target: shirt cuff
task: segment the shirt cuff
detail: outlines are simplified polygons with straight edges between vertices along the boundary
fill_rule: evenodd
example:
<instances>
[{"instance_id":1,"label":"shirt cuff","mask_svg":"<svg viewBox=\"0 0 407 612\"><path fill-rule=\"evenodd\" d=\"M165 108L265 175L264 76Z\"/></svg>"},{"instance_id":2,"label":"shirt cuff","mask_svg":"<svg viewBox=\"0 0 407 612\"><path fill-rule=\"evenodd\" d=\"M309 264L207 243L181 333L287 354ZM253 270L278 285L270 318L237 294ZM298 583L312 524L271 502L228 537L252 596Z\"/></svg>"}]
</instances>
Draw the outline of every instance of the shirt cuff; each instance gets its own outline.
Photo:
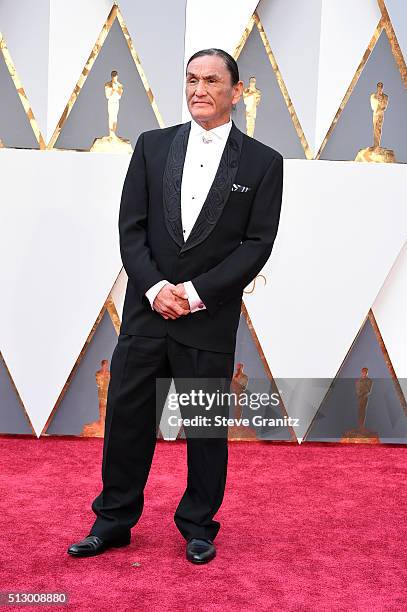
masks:
<instances>
[{"instance_id":1,"label":"shirt cuff","mask_svg":"<svg viewBox=\"0 0 407 612\"><path fill-rule=\"evenodd\" d=\"M154 310L153 305L154 300L157 295L163 286L169 283L170 282L166 280L163 280L159 281L147 290L145 294L149 301L152 309Z\"/></svg>"},{"instance_id":2,"label":"shirt cuff","mask_svg":"<svg viewBox=\"0 0 407 612\"><path fill-rule=\"evenodd\" d=\"M188 301L190 306L190 312L193 313L197 311L206 309L206 307L200 298L192 282L191 281L187 281L183 283L188 297Z\"/></svg>"}]
</instances>

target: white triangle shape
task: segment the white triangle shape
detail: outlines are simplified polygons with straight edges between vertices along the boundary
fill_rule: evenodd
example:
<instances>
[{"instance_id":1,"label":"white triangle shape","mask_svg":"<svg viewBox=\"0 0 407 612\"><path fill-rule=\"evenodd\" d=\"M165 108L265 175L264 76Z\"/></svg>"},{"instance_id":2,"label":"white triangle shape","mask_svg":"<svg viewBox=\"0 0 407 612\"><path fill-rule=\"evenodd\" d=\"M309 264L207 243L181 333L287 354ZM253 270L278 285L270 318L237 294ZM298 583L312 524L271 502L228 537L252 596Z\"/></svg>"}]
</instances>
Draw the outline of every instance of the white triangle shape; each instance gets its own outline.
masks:
<instances>
[{"instance_id":1,"label":"white triangle shape","mask_svg":"<svg viewBox=\"0 0 407 612\"><path fill-rule=\"evenodd\" d=\"M305 3L301 0L291 0L289 7L285 0L261 0L257 10L291 99L310 148L316 153L328 130L372 36L381 16L376 0L332 2L331 0L315 0Z\"/></svg>"},{"instance_id":2,"label":"white triangle shape","mask_svg":"<svg viewBox=\"0 0 407 612\"><path fill-rule=\"evenodd\" d=\"M116 308L117 313L121 322L123 310L128 278L125 269L123 267L119 274L113 287L111 292L111 296Z\"/></svg>"},{"instance_id":3,"label":"white triangle shape","mask_svg":"<svg viewBox=\"0 0 407 612\"><path fill-rule=\"evenodd\" d=\"M122 266L119 248L119 236L117 223L122 187L130 156L56 151L32 151L1 149L3 199L8 205L0 208L0 257L8 264L1 267L0 277L1 287L8 287L0 304L0 333L3 354L37 435L41 432L70 373Z\"/></svg>"},{"instance_id":4,"label":"white triangle shape","mask_svg":"<svg viewBox=\"0 0 407 612\"><path fill-rule=\"evenodd\" d=\"M407 211L405 204L405 168L397 164L368 164L349 162L284 160L284 191L280 226L272 254L262 272L266 276L267 284L257 283L254 293L245 295L244 301L270 368L279 388L286 385L282 397L289 416L302 419L296 434L303 435L361 326L406 237Z\"/></svg>"},{"instance_id":5,"label":"white triangle shape","mask_svg":"<svg viewBox=\"0 0 407 612\"><path fill-rule=\"evenodd\" d=\"M50 13L48 88L47 111L47 143L49 142L68 101L75 87L85 65L112 7L112 2L108 0L98 0L98 2L85 2L81 0L71 0L67 2L52 2Z\"/></svg>"},{"instance_id":6,"label":"white triangle shape","mask_svg":"<svg viewBox=\"0 0 407 612\"><path fill-rule=\"evenodd\" d=\"M321 30L321 38L319 58L315 135L315 153L319 150L366 50L381 17L381 13L376 0L365 0L359 3L352 0L341 0L341 2L332 2L328 0L324 0L322 9Z\"/></svg>"},{"instance_id":7,"label":"white triangle shape","mask_svg":"<svg viewBox=\"0 0 407 612\"><path fill-rule=\"evenodd\" d=\"M290 0L289 7L285 0L262 0L256 8L290 97L310 148L314 150L314 138L316 118L318 79L318 67L320 38L321 0L312 0L305 3L301 0Z\"/></svg>"},{"instance_id":8,"label":"white triangle shape","mask_svg":"<svg viewBox=\"0 0 407 612\"><path fill-rule=\"evenodd\" d=\"M407 399L407 242L406 242L393 265L387 278L375 300L372 309L394 369L404 393Z\"/></svg>"}]
</instances>

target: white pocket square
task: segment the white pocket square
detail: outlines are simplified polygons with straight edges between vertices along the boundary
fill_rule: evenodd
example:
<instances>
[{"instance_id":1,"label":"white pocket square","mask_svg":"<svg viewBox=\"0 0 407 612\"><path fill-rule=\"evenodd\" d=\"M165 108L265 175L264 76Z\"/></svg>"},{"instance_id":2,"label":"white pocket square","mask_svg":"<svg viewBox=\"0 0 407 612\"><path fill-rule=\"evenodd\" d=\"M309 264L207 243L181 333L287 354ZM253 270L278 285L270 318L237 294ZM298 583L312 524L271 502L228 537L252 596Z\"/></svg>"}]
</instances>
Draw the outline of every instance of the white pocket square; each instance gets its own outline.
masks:
<instances>
[{"instance_id":1,"label":"white pocket square","mask_svg":"<svg viewBox=\"0 0 407 612\"><path fill-rule=\"evenodd\" d=\"M252 188L248 186L245 186L237 184L233 184L232 187L231 191L234 192L239 192L244 193L250 191Z\"/></svg>"}]
</instances>

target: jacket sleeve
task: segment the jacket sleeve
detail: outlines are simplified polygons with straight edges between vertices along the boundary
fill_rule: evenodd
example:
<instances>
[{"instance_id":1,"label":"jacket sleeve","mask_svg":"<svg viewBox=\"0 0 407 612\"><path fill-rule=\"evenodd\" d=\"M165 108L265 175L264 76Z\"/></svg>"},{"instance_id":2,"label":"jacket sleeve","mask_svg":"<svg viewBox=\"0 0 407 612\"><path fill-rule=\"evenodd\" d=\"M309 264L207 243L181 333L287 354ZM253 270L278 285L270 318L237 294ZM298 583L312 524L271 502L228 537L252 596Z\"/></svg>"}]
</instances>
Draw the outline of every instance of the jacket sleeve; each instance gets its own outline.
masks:
<instances>
[{"instance_id":1,"label":"jacket sleeve","mask_svg":"<svg viewBox=\"0 0 407 612\"><path fill-rule=\"evenodd\" d=\"M235 296L241 295L244 289L255 277L260 271L270 256L277 233L281 208L283 185L283 157L278 154L272 161L265 173L256 191L252 205L251 212L241 244L222 261L208 271L190 279L202 300L205 304L209 314L212 315L222 303Z\"/></svg>"},{"instance_id":2,"label":"jacket sleeve","mask_svg":"<svg viewBox=\"0 0 407 612\"><path fill-rule=\"evenodd\" d=\"M132 155L123 186L120 205L119 222L120 250L123 264L129 279L136 289L141 300L149 288L159 281L166 279L160 271L152 257L150 248L147 241L148 190L144 152L144 134L140 134Z\"/></svg>"}]
</instances>

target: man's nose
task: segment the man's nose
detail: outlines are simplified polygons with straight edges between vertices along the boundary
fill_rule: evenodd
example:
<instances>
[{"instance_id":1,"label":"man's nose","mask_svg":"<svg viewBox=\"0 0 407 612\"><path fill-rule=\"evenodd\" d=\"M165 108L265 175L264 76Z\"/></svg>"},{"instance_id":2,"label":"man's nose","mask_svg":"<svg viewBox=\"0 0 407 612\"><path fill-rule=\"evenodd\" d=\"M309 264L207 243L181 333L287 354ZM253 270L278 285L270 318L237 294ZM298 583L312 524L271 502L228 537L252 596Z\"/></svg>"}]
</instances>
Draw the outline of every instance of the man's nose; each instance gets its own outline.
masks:
<instances>
[{"instance_id":1,"label":"man's nose","mask_svg":"<svg viewBox=\"0 0 407 612\"><path fill-rule=\"evenodd\" d=\"M198 95L205 95L206 93L206 86L203 80L200 79L195 90L195 94Z\"/></svg>"}]
</instances>

